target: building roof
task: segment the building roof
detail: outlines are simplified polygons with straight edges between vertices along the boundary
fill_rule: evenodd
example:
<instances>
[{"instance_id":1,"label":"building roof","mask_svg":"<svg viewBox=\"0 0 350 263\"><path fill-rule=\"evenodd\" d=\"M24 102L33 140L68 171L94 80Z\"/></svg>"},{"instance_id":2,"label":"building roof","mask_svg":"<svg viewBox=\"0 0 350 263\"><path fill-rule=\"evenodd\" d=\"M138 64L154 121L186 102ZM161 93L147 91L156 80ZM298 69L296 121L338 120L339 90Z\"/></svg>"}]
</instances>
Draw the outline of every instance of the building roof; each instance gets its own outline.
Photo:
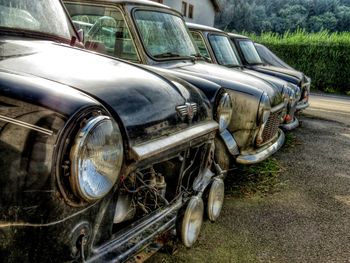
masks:
<instances>
[{"instance_id":1,"label":"building roof","mask_svg":"<svg viewBox=\"0 0 350 263\"><path fill-rule=\"evenodd\" d=\"M190 29L198 30L203 31L211 31L221 33L225 33L225 32L219 29L212 27L199 24L192 23L188 22L186 22L187 27Z\"/></svg>"}]
</instances>

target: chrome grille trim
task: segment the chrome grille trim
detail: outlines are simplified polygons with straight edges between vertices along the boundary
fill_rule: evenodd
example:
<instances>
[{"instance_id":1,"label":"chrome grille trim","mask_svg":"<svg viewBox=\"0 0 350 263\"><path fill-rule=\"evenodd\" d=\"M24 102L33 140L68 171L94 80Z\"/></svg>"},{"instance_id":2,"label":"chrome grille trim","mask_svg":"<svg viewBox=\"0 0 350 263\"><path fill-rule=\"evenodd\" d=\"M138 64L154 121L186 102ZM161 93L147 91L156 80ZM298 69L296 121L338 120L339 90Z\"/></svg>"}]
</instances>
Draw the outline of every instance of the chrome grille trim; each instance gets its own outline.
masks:
<instances>
[{"instance_id":1,"label":"chrome grille trim","mask_svg":"<svg viewBox=\"0 0 350 263\"><path fill-rule=\"evenodd\" d=\"M210 133L218 129L218 123L214 121L211 121L195 126L161 139L155 140L151 142L139 145L132 147L132 154L134 158L138 161L151 157L166 151L178 145L189 143L192 140L199 137Z\"/></svg>"},{"instance_id":2,"label":"chrome grille trim","mask_svg":"<svg viewBox=\"0 0 350 263\"><path fill-rule=\"evenodd\" d=\"M268 120L265 125L262 135L263 142L261 143L264 144L270 142L278 133L279 127L281 123L281 118L283 113L283 109L278 110L280 111L275 112L271 112L270 116L268 119Z\"/></svg>"}]
</instances>

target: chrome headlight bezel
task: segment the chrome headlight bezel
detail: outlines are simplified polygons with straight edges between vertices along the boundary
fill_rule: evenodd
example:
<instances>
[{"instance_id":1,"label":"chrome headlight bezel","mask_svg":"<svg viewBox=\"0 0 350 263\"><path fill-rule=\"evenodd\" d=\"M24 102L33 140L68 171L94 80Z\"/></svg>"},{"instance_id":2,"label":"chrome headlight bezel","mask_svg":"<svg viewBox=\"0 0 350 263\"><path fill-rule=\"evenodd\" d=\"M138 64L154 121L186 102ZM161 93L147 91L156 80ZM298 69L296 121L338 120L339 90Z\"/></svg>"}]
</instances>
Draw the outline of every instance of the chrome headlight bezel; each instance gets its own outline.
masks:
<instances>
[{"instance_id":1,"label":"chrome headlight bezel","mask_svg":"<svg viewBox=\"0 0 350 263\"><path fill-rule=\"evenodd\" d=\"M230 124L232 116L233 108L231 97L228 92L224 92L219 96L221 96L216 106L215 113L215 119L219 124L219 131L222 132L226 129L227 129Z\"/></svg>"},{"instance_id":2,"label":"chrome headlight bezel","mask_svg":"<svg viewBox=\"0 0 350 263\"><path fill-rule=\"evenodd\" d=\"M103 115L101 116L94 116L87 120L77 134L73 145L70 151L70 158L71 166L69 179L71 188L75 196L87 202L93 202L102 198L108 194L114 186L119 178L123 160L123 145L121 132L116 122L108 116ZM84 157L88 154L88 158Z\"/></svg>"}]
</instances>

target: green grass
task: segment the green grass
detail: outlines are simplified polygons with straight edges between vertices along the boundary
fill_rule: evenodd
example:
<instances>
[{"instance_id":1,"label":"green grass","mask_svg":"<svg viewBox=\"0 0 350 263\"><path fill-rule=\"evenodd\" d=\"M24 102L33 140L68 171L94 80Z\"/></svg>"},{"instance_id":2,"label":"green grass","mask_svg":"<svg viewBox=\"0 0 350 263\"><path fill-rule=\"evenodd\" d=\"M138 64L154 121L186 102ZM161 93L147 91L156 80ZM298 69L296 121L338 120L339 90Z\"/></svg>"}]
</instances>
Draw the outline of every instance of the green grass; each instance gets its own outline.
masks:
<instances>
[{"instance_id":1,"label":"green grass","mask_svg":"<svg viewBox=\"0 0 350 263\"><path fill-rule=\"evenodd\" d=\"M285 133L285 147L290 148L291 148L295 147L298 142L295 134L290 132L286 132L288 133Z\"/></svg>"},{"instance_id":2,"label":"green grass","mask_svg":"<svg viewBox=\"0 0 350 263\"><path fill-rule=\"evenodd\" d=\"M275 158L270 158L258 164L247 166L239 165L232 173L227 176L225 184L226 188L225 194L234 197L250 197L254 195L266 195L271 194L279 190L280 186L282 185L279 180L279 175L283 170L282 166Z\"/></svg>"}]
</instances>

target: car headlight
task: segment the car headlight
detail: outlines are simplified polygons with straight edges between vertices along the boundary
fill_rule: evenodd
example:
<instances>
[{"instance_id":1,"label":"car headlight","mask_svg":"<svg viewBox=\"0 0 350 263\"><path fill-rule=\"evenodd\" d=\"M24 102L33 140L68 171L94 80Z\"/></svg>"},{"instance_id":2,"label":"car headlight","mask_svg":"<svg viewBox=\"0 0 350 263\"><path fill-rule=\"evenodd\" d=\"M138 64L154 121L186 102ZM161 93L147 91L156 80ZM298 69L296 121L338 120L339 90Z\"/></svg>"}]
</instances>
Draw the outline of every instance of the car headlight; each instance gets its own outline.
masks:
<instances>
[{"instance_id":1,"label":"car headlight","mask_svg":"<svg viewBox=\"0 0 350 263\"><path fill-rule=\"evenodd\" d=\"M271 111L271 106L269 97L265 91L262 95L261 100L260 98L259 110L258 115L259 113L259 120L260 124L266 123L270 115Z\"/></svg>"},{"instance_id":2,"label":"car headlight","mask_svg":"<svg viewBox=\"0 0 350 263\"><path fill-rule=\"evenodd\" d=\"M216 115L216 122L217 120L219 124L219 128L220 132L224 131L229 125L232 117L232 112L233 110L231 98L229 94L225 92L225 93L222 94L218 104L217 107L215 117Z\"/></svg>"},{"instance_id":3,"label":"car headlight","mask_svg":"<svg viewBox=\"0 0 350 263\"><path fill-rule=\"evenodd\" d=\"M112 189L119 177L123 159L123 146L121 133L117 124L109 116L97 116L89 119L86 123L79 131L75 139L75 142L70 152L71 170L70 183L74 194L86 201L90 202L95 201L103 197Z\"/></svg>"}]
</instances>

